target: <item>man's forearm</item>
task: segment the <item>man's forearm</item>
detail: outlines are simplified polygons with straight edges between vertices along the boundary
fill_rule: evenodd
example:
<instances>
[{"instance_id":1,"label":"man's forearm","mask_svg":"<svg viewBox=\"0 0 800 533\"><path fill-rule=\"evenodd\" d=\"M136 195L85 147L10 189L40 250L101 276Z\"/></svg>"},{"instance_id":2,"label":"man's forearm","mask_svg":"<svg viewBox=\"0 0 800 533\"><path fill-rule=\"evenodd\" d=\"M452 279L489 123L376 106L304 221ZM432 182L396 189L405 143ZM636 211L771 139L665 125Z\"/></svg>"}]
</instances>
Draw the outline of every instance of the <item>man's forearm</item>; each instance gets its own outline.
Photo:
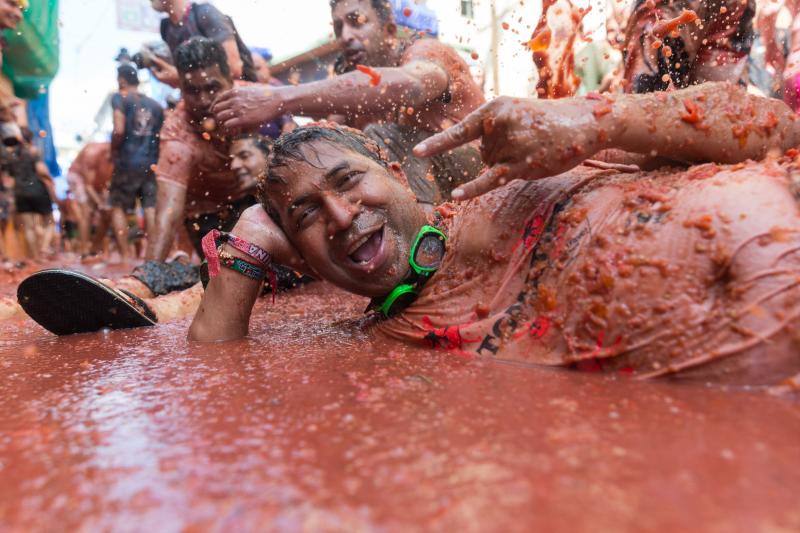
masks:
<instances>
[{"instance_id":1,"label":"man's forearm","mask_svg":"<svg viewBox=\"0 0 800 533\"><path fill-rule=\"evenodd\" d=\"M210 280L199 308L189 330L189 339L204 342L223 341L236 339L244 337L248 334L250 316L254 305L263 283L244 276L226 268L222 268L218 275ZM244 259L252 260L237 250L225 245L225 249L231 254Z\"/></svg>"},{"instance_id":2,"label":"man's forearm","mask_svg":"<svg viewBox=\"0 0 800 533\"><path fill-rule=\"evenodd\" d=\"M800 124L795 115L784 103L777 100L748 95L745 90L728 83L709 83L678 91L622 96L609 106L611 113L597 118L601 125L609 125L612 147L628 151L690 162L712 161L722 163L730 163L763 158L770 149L784 151L800 144Z\"/></svg>"},{"instance_id":3,"label":"man's forearm","mask_svg":"<svg viewBox=\"0 0 800 533\"><path fill-rule=\"evenodd\" d=\"M388 112L396 111L400 106L418 107L442 94L448 85L446 75L438 71L434 66L434 70L422 68L416 73L403 68L381 68L371 69L372 75L356 71L320 81L291 87L275 88L280 92L286 113L322 118L332 114L341 114L350 118L362 116L382 115Z\"/></svg>"}]
</instances>

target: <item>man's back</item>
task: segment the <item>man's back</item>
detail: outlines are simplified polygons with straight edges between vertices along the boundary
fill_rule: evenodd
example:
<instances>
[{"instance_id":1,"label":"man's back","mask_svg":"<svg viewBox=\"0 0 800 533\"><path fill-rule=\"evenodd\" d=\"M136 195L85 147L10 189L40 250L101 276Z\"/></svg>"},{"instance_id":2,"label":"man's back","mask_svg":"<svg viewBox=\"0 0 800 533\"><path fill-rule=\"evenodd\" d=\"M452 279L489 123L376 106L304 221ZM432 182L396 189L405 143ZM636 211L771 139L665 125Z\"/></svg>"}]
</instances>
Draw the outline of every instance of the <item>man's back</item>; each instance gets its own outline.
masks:
<instances>
[{"instance_id":1,"label":"man's back","mask_svg":"<svg viewBox=\"0 0 800 533\"><path fill-rule=\"evenodd\" d=\"M125 96L118 93L112 98L112 108L125 116L125 129L124 138L120 147L115 164L122 169L146 169L157 162L158 158L159 135L164 119L163 109L156 101L140 93L134 91Z\"/></svg>"}]
</instances>

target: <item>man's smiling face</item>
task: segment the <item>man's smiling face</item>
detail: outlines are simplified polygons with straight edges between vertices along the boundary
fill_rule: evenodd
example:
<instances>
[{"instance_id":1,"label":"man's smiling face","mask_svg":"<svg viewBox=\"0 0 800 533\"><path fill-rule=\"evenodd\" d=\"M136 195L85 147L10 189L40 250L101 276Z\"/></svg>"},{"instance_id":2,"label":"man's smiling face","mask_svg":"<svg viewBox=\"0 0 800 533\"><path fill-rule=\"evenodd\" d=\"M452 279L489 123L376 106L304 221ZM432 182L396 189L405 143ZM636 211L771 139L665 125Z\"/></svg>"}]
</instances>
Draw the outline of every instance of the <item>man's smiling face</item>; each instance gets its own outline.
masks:
<instances>
[{"instance_id":1,"label":"man's smiling face","mask_svg":"<svg viewBox=\"0 0 800 533\"><path fill-rule=\"evenodd\" d=\"M367 297L378 297L387 294L404 278L409 269L408 258L410 247L420 227L426 223L425 215L413 194L403 183L402 172L384 166L372 158L328 140L317 140L306 143L299 148L305 160L290 160L287 164L271 169L272 178L266 183L270 206L277 212L286 235L308 264L318 275L344 289Z\"/></svg>"}]
</instances>

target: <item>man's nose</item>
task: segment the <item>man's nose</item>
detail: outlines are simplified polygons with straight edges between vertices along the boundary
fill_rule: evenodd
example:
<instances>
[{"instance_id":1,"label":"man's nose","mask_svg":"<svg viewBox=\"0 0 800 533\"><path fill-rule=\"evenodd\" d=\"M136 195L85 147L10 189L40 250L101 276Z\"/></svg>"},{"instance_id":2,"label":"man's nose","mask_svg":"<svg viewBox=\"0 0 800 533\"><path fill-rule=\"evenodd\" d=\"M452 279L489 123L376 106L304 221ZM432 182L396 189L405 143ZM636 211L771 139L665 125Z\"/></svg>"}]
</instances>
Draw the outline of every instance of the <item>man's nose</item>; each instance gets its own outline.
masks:
<instances>
[{"instance_id":1,"label":"man's nose","mask_svg":"<svg viewBox=\"0 0 800 533\"><path fill-rule=\"evenodd\" d=\"M359 210L358 206L350 201L344 196L339 194L332 193L325 196L324 201L326 209L328 213L328 231L329 235L334 235L338 232L348 229L351 225L355 216L358 214Z\"/></svg>"},{"instance_id":2,"label":"man's nose","mask_svg":"<svg viewBox=\"0 0 800 533\"><path fill-rule=\"evenodd\" d=\"M242 163L240 159L237 157L233 158L232 158L230 165L230 168L235 171L242 167Z\"/></svg>"},{"instance_id":3,"label":"man's nose","mask_svg":"<svg viewBox=\"0 0 800 533\"><path fill-rule=\"evenodd\" d=\"M356 38L354 30L349 24L345 24L342 30L340 38L341 42L346 46L353 42Z\"/></svg>"}]
</instances>

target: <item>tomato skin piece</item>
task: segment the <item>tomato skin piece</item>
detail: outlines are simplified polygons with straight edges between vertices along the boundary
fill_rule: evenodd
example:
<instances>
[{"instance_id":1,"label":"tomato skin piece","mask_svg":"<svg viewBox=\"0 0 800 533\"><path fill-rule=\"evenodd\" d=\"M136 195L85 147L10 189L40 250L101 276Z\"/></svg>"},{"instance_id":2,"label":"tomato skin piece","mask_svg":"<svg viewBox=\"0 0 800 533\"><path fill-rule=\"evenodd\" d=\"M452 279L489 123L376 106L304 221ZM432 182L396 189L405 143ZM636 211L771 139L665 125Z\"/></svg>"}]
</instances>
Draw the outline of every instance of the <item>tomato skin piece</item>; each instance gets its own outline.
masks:
<instances>
[{"instance_id":1,"label":"tomato skin piece","mask_svg":"<svg viewBox=\"0 0 800 533\"><path fill-rule=\"evenodd\" d=\"M370 86L374 87L380 84L381 79L381 75L376 71L370 67L364 65L356 65L356 69L370 77Z\"/></svg>"}]
</instances>

